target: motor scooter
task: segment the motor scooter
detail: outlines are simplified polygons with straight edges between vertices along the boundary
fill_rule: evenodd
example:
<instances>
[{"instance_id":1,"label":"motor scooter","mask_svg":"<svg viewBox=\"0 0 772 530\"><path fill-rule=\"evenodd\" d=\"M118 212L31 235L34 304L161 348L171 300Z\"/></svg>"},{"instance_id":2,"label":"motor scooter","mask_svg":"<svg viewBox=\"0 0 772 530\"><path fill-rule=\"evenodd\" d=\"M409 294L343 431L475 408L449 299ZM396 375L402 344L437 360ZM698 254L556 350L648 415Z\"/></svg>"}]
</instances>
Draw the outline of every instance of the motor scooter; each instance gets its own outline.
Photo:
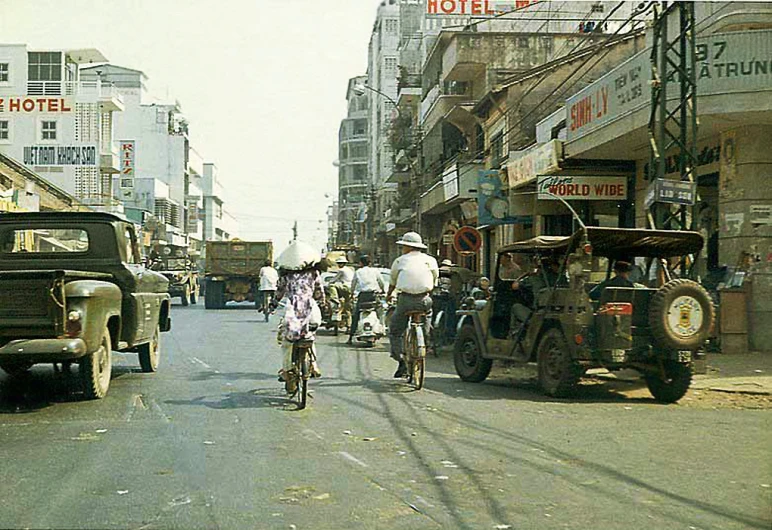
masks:
<instances>
[{"instance_id":1,"label":"motor scooter","mask_svg":"<svg viewBox=\"0 0 772 530\"><path fill-rule=\"evenodd\" d=\"M377 297L373 300L360 303L360 312L358 324L353 336L360 342L364 342L367 347L373 347L379 339L385 335L385 327L381 319L381 311L379 311L383 302Z\"/></svg>"},{"instance_id":2,"label":"motor scooter","mask_svg":"<svg viewBox=\"0 0 772 530\"><path fill-rule=\"evenodd\" d=\"M325 292L327 304L322 312L322 325L327 329L333 329L333 335L337 336L342 323L342 301L339 296L337 288L334 286L329 286L325 288Z\"/></svg>"}]
</instances>

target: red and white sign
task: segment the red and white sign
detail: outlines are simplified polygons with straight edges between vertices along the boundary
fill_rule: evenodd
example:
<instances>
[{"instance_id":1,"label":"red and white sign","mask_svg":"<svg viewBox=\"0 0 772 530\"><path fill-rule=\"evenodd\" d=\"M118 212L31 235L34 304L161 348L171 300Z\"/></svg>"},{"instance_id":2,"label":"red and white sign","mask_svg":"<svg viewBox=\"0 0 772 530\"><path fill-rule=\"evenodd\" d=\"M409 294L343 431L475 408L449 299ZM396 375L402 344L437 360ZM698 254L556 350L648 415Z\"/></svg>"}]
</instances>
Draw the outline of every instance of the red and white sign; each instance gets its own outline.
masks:
<instances>
[{"instance_id":1,"label":"red and white sign","mask_svg":"<svg viewBox=\"0 0 772 530\"><path fill-rule=\"evenodd\" d=\"M20 114L43 113L68 113L73 111L74 105L73 99L69 97L31 97L27 96L21 97L12 97L0 97L0 113L15 113Z\"/></svg>"},{"instance_id":2,"label":"red and white sign","mask_svg":"<svg viewBox=\"0 0 772 530\"><path fill-rule=\"evenodd\" d=\"M501 3L490 0L427 0L426 4L428 15L493 15L498 12L494 8L494 3ZM513 4L513 2L508 3Z\"/></svg>"},{"instance_id":3,"label":"red and white sign","mask_svg":"<svg viewBox=\"0 0 772 530\"><path fill-rule=\"evenodd\" d=\"M619 176L540 176L537 181L538 199L543 200L556 200L560 199L569 200L613 200L617 201L626 200L628 195L627 184L627 177Z\"/></svg>"},{"instance_id":4,"label":"red and white sign","mask_svg":"<svg viewBox=\"0 0 772 530\"><path fill-rule=\"evenodd\" d=\"M129 178L134 177L135 165L135 141L120 141L120 154L121 176Z\"/></svg>"}]
</instances>

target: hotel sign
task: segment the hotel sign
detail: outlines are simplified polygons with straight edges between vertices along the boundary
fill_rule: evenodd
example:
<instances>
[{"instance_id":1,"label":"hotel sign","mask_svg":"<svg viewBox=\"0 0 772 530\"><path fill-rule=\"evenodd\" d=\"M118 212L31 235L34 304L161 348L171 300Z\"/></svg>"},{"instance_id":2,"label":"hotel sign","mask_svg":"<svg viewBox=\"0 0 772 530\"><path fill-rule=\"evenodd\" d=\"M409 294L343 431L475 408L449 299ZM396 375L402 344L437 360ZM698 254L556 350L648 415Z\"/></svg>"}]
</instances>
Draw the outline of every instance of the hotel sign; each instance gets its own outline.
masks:
<instances>
[{"instance_id":1,"label":"hotel sign","mask_svg":"<svg viewBox=\"0 0 772 530\"><path fill-rule=\"evenodd\" d=\"M126 200L133 200L134 196L135 178L135 140L125 140L120 142L120 169L119 186Z\"/></svg>"},{"instance_id":2,"label":"hotel sign","mask_svg":"<svg viewBox=\"0 0 772 530\"><path fill-rule=\"evenodd\" d=\"M71 113L74 107L74 100L70 97L0 97L0 114L21 114L44 113Z\"/></svg>"},{"instance_id":3,"label":"hotel sign","mask_svg":"<svg viewBox=\"0 0 772 530\"><path fill-rule=\"evenodd\" d=\"M526 7L532 3L537 3L524 0L426 0L426 14L432 16L462 15L469 16L483 16L487 15L491 16L519 9Z\"/></svg>"},{"instance_id":4,"label":"hotel sign","mask_svg":"<svg viewBox=\"0 0 772 530\"><path fill-rule=\"evenodd\" d=\"M83 145L35 145L23 147L23 163L27 166L98 166L99 162L98 150L96 145L88 144Z\"/></svg>"}]
</instances>

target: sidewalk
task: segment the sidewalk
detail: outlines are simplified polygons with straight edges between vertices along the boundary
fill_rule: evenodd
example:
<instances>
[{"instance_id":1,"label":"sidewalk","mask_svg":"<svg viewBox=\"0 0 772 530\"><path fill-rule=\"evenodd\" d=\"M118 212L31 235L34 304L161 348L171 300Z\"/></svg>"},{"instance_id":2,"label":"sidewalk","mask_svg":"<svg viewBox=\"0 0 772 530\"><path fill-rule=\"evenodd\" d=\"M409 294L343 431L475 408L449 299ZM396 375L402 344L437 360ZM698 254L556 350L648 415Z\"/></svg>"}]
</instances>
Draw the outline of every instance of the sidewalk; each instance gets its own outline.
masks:
<instances>
[{"instance_id":1,"label":"sidewalk","mask_svg":"<svg viewBox=\"0 0 772 530\"><path fill-rule=\"evenodd\" d=\"M701 389L726 392L762 395L772 395L772 354L752 353L743 354L707 354L707 374L695 375L691 388L697 390Z\"/></svg>"},{"instance_id":2,"label":"sidewalk","mask_svg":"<svg viewBox=\"0 0 772 530\"><path fill-rule=\"evenodd\" d=\"M695 373L690 389L757 395L772 395L772 353L746 353L744 354L708 354L706 362L708 368L701 370L706 373ZM634 381L640 378L638 372L631 370L612 373L600 369L588 371L592 376L601 379L629 381Z\"/></svg>"}]
</instances>

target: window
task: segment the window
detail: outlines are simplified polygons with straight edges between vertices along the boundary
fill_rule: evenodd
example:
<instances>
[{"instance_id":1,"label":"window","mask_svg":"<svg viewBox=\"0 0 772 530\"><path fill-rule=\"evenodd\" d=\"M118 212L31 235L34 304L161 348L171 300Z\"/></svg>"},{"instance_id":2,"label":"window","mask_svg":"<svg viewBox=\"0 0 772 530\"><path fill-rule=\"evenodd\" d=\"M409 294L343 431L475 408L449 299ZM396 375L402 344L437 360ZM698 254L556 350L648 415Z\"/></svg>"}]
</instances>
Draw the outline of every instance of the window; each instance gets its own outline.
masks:
<instances>
[{"instance_id":1,"label":"window","mask_svg":"<svg viewBox=\"0 0 772 530\"><path fill-rule=\"evenodd\" d=\"M9 63L5 62L0 62L0 83L9 83L10 78L9 73Z\"/></svg>"},{"instance_id":2,"label":"window","mask_svg":"<svg viewBox=\"0 0 772 530\"><path fill-rule=\"evenodd\" d=\"M394 35L398 33L398 20L396 19L386 19L385 22L385 32L388 34Z\"/></svg>"},{"instance_id":3,"label":"window","mask_svg":"<svg viewBox=\"0 0 772 530\"><path fill-rule=\"evenodd\" d=\"M57 140L57 122L53 120L43 120L41 123L41 140Z\"/></svg>"},{"instance_id":4,"label":"window","mask_svg":"<svg viewBox=\"0 0 772 530\"><path fill-rule=\"evenodd\" d=\"M524 49L529 48L530 44L529 39L528 37L518 37L516 41L517 47L518 48Z\"/></svg>"},{"instance_id":5,"label":"window","mask_svg":"<svg viewBox=\"0 0 772 530\"><path fill-rule=\"evenodd\" d=\"M10 141L10 124L9 120L0 120L0 141Z\"/></svg>"},{"instance_id":6,"label":"window","mask_svg":"<svg viewBox=\"0 0 772 530\"><path fill-rule=\"evenodd\" d=\"M366 134L367 130L367 120L363 119L358 119L354 121L353 130L353 134L356 136L362 136Z\"/></svg>"},{"instance_id":7,"label":"window","mask_svg":"<svg viewBox=\"0 0 772 530\"><path fill-rule=\"evenodd\" d=\"M4 233L2 239L2 253L13 253L78 253L87 252L89 248L89 241L88 234L84 229L40 228L36 229L27 229L11 230Z\"/></svg>"},{"instance_id":8,"label":"window","mask_svg":"<svg viewBox=\"0 0 772 530\"><path fill-rule=\"evenodd\" d=\"M367 176L367 166L363 164L359 164L354 166L353 167L353 172L352 179L355 181L364 181Z\"/></svg>"},{"instance_id":9,"label":"window","mask_svg":"<svg viewBox=\"0 0 772 530\"><path fill-rule=\"evenodd\" d=\"M28 81L62 81L62 52L28 52Z\"/></svg>"},{"instance_id":10,"label":"window","mask_svg":"<svg viewBox=\"0 0 772 530\"><path fill-rule=\"evenodd\" d=\"M396 73L397 67L397 57L385 57L384 66L386 73Z\"/></svg>"}]
</instances>

